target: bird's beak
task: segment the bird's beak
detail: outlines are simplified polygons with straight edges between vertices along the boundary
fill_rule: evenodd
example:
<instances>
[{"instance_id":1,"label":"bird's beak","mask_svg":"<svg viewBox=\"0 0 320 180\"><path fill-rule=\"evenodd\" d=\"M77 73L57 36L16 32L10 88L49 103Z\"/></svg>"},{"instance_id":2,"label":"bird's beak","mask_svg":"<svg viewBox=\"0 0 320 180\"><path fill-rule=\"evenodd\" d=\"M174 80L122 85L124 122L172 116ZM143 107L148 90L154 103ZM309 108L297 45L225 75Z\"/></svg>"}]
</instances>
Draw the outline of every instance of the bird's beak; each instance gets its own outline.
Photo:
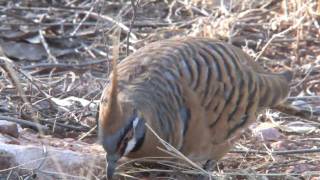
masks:
<instances>
[{"instance_id":1,"label":"bird's beak","mask_svg":"<svg viewBox=\"0 0 320 180\"><path fill-rule=\"evenodd\" d=\"M107 178L108 180L112 180L112 178L114 174L118 159L119 159L119 156L117 155L107 155L106 158L107 161L106 166L106 170Z\"/></svg>"}]
</instances>

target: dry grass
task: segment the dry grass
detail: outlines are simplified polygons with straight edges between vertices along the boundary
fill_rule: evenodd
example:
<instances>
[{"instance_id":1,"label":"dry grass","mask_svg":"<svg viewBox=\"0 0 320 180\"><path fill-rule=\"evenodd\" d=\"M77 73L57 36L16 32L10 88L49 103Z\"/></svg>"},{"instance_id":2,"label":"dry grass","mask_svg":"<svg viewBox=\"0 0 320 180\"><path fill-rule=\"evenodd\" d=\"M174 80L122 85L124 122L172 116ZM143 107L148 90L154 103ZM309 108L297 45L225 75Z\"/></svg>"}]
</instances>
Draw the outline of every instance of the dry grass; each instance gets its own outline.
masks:
<instances>
[{"instance_id":1,"label":"dry grass","mask_svg":"<svg viewBox=\"0 0 320 180\"><path fill-rule=\"evenodd\" d=\"M0 54L0 111L3 116L15 117L24 120L31 120L34 124L33 128L58 137L71 137L85 141L95 138L95 122L96 104L99 99L102 87L106 84L110 66L113 32L120 28L120 60L137 49L151 42L172 37L189 36L208 37L228 42L240 47L264 66L272 71L291 69L296 73L292 85L289 101L302 108L320 112L320 0L243 0L212 1L206 0L170 0L139 1L134 8L129 1L76 1L63 0L59 3L52 1L39 1L29 0L18 3L12 2L0 2L0 41L4 54ZM270 111L261 115L258 122L275 124L283 137L269 142L260 140L249 131L243 135L239 143L235 145L235 150L219 162L212 176L219 179L293 179L297 178L312 179L320 178L320 153L306 151L290 154L289 150L302 149L316 149L320 147L319 132L320 122L318 116L311 121ZM209 178L208 173L202 169L200 165L190 161L164 141L167 153L181 161L155 158L136 160L124 163L118 167L118 174L127 179L138 177L146 179L193 179L202 175ZM315 128L312 132L288 131L288 127L292 127L292 122L302 122ZM29 48L36 49L28 51L28 56L20 53L25 42ZM280 150L289 152L281 154L271 152ZM20 49L7 42L21 45ZM47 125L49 129L42 129L41 125ZM102 176L98 173L97 178Z\"/></svg>"}]
</instances>

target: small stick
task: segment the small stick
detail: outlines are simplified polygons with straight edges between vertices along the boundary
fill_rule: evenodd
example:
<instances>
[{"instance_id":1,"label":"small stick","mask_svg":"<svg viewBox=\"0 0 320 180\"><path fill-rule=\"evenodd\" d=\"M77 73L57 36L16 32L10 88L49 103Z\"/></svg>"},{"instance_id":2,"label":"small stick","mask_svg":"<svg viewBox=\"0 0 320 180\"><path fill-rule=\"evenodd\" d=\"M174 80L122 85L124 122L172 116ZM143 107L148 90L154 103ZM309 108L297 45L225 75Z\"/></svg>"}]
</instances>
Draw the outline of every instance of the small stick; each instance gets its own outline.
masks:
<instances>
[{"instance_id":1,"label":"small stick","mask_svg":"<svg viewBox=\"0 0 320 180\"><path fill-rule=\"evenodd\" d=\"M15 70L14 69L12 65L13 62L8 58L4 55L2 48L0 46L0 60L3 60L4 62L4 67L3 65L4 70L8 73L11 80L14 85L15 85L18 92L24 103L31 107L31 104L26 97L25 93L22 87Z\"/></svg>"},{"instance_id":2,"label":"small stick","mask_svg":"<svg viewBox=\"0 0 320 180\"><path fill-rule=\"evenodd\" d=\"M146 123L147 128L155 135L158 140L160 140L160 141L168 151L171 154L176 154L176 157L179 157L187 162L191 165L199 170L210 177L208 178L211 179L211 174L192 161L175 148L169 143L162 139L150 126Z\"/></svg>"},{"instance_id":3,"label":"small stick","mask_svg":"<svg viewBox=\"0 0 320 180\"><path fill-rule=\"evenodd\" d=\"M284 35L300 26L301 22L302 23L306 16L304 16L300 18L296 24L281 32L273 35L270 39L265 45L259 53L255 59L255 61L259 61L258 60L266 50L269 45L270 45L273 40Z\"/></svg>"},{"instance_id":4,"label":"small stick","mask_svg":"<svg viewBox=\"0 0 320 180\"><path fill-rule=\"evenodd\" d=\"M130 55L129 54L129 47L130 41L129 43L130 36L132 29L132 27L136 18L136 5L134 1L135 0L131 0L132 11L133 13L132 18L130 22L129 31L127 35L127 41L126 56Z\"/></svg>"},{"instance_id":5,"label":"small stick","mask_svg":"<svg viewBox=\"0 0 320 180\"><path fill-rule=\"evenodd\" d=\"M95 126L88 131L88 132L81 136L78 140L82 140L83 139L93 132L97 129L97 125L95 125Z\"/></svg>"},{"instance_id":6,"label":"small stick","mask_svg":"<svg viewBox=\"0 0 320 180\"><path fill-rule=\"evenodd\" d=\"M314 112L303 109L300 109L291 105L283 104L284 105L279 105L271 109L274 109L289 115L295 116L312 121L318 123L320 122L319 115L320 117L320 112Z\"/></svg>"},{"instance_id":7,"label":"small stick","mask_svg":"<svg viewBox=\"0 0 320 180\"><path fill-rule=\"evenodd\" d=\"M45 133L49 132L49 128L45 126L40 124L40 123L33 122L21 119L5 116L0 115L0 120L4 120L17 123L22 125L29 126L41 132Z\"/></svg>"},{"instance_id":8,"label":"small stick","mask_svg":"<svg viewBox=\"0 0 320 180\"><path fill-rule=\"evenodd\" d=\"M73 32L70 33L71 36L74 36L83 24L88 18L93 11L95 6L93 6L89 9L90 10L85 13L85 17L83 18L82 19L80 22L73 31Z\"/></svg>"},{"instance_id":9,"label":"small stick","mask_svg":"<svg viewBox=\"0 0 320 180\"><path fill-rule=\"evenodd\" d=\"M28 70L38 68L49 69L58 68L71 70L70 69L82 70L80 69L88 69L88 66L103 63L108 61L105 59L101 59L103 60L97 60L91 61L89 60L83 63L75 64L57 63L58 64L48 63L39 63L32 65L28 65L21 68L24 70Z\"/></svg>"},{"instance_id":10,"label":"small stick","mask_svg":"<svg viewBox=\"0 0 320 180\"><path fill-rule=\"evenodd\" d=\"M55 56L52 54L48 44L45 39L43 33L44 35L44 31L41 29L38 31L41 42L43 46L47 53L49 61L51 61L51 59L54 63L58 63L58 62Z\"/></svg>"},{"instance_id":11,"label":"small stick","mask_svg":"<svg viewBox=\"0 0 320 180\"><path fill-rule=\"evenodd\" d=\"M274 151L269 151L251 150L233 150L229 151L229 153L233 153L246 154L251 153L255 154L268 155L282 155L299 154L305 154L314 153L318 153L320 152L320 148L316 148L314 149L306 149L292 150Z\"/></svg>"}]
</instances>

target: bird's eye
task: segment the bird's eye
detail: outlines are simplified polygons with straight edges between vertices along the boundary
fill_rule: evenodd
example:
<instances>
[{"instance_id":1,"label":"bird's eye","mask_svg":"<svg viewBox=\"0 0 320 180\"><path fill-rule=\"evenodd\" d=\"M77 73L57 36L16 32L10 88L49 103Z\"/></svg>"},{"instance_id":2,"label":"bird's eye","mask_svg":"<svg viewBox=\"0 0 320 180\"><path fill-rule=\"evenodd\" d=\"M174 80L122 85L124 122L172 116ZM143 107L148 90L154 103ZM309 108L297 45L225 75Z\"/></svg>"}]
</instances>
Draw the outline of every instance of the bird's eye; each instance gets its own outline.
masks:
<instances>
[{"instance_id":1,"label":"bird's eye","mask_svg":"<svg viewBox=\"0 0 320 180\"><path fill-rule=\"evenodd\" d=\"M120 154L123 154L126 148L128 143L133 136L133 129L132 129L128 131L126 135L125 135L121 141L120 145L118 149L119 152L120 150Z\"/></svg>"}]
</instances>

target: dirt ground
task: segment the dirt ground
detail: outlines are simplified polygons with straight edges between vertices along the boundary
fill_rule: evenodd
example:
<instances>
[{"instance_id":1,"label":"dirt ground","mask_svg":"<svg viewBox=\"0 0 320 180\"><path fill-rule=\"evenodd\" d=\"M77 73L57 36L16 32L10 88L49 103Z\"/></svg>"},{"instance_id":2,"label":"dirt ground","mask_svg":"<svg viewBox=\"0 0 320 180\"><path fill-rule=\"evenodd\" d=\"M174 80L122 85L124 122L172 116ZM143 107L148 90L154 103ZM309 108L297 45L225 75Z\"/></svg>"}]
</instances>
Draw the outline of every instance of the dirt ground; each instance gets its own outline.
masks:
<instances>
[{"instance_id":1,"label":"dirt ground","mask_svg":"<svg viewBox=\"0 0 320 180\"><path fill-rule=\"evenodd\" d=\"M228 42L240 47L262 65L271 71L292 70L294 74L289 100L291 104L315 114L307 118L303 118L279 112L275 110L269 110L259 115L257 123L251 126L243 135L232 151L219 161L214 172L215 178L223 179L320 179L320 21L320 0L226 0L222 1L198 0L135 0L131 1L73 0L31 0L11 1L0 1L0 97L0 120L12 121L21 125L20 137L16 139L22 146L30 144L64 148L83 153L96 153L102 151L95 149L91 151L90 147L96 143L96 123L95 119L98 103L102 89L108 81L107 77L111 69L112 50L112 38L116 30L121 30L120 43L120 60L149 43L166 38L187 36L206 37ZM158 165L146 166L138 160L118 167L119 176L125 179L137 178L144 179L194 179L204 173L189 164L173 164L164 160ZM99 174L92 175L89 179L100 179L103 175L103 167ZM79 144L85 148L73 148ZM29 175L32 170L23 172ZM9 173L3 169L0 173ZM64 141L73 145L65 145Z\"/></svg>"}]
</instances>

